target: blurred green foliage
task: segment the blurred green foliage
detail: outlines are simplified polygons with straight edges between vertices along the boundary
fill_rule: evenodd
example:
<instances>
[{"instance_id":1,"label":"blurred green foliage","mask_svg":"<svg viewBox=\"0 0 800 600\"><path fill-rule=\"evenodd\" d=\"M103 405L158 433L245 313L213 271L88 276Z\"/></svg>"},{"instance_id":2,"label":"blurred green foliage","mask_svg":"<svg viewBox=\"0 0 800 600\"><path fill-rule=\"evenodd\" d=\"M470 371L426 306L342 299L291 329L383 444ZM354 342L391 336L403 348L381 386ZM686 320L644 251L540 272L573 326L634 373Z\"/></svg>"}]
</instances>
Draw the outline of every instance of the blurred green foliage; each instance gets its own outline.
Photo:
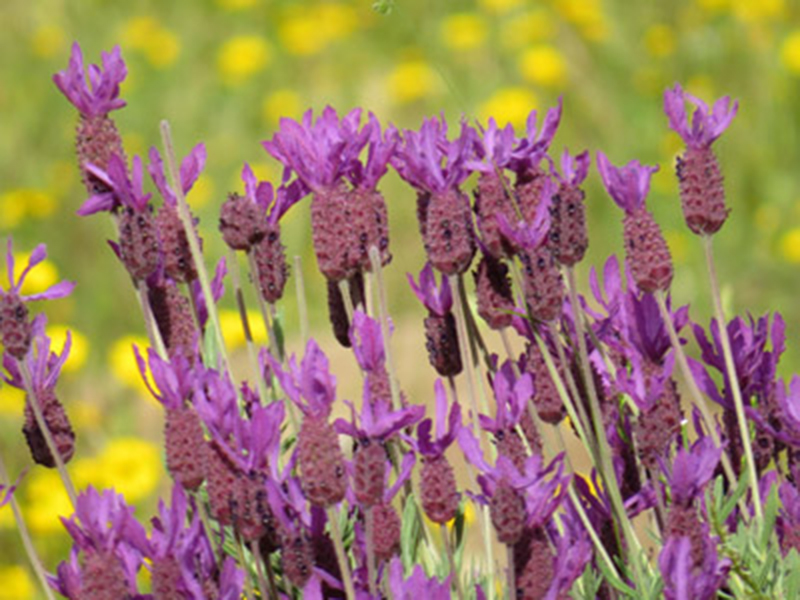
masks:
<instances>
[{"instance_id":1,"label":"blurred green foliage","mask_svg":"<svg viewBox=\"0 0 800 600\"><path fill-rule=\"evenodd\" d=\"M71 299L48 306L51 320L82 333L88 358L81 374L67 373L61 392L69 404L78 401L79 452L99 461L114 436L129 434L160 444L158 410L124 403L141 395L110 374L115 359L111 349L125 335L142 333L140 314L126 276L105 244L113 229L103 215L80 219L74 212L84 199L72 152L76 113L51 82L52 73L66 66L72 41L79 41L89 62L98 62L100 52L120 44L130 72L122 92L129 105L115 115L129 154L142 154L159 143L159 120L170 120L180 156L200 140L208 145L207 173L190 199L200 217L209 263L225 253L215 233L217 209L228 191L240 189L239 172L247 160L262 178L276 179L281 172L258 144L273 133L281 116L297 118L308 108L317 112L330 103L342 113L359 105L401 128L416 128L423 117L443 112L453 123L460 117L483 122L490 115L521 128L530 109L545 109L564 97L564 117L553 148L603 150L618 164L634 158L661 165L648 203L667 234L677 267L673 290L677 303L692 303L692 317L705 325L710 314L699 244L683 226L673 168L681 140L669 130L662 109L662 91L676 81L708 102L727 93L740 101L739 115L716 146L725 175L731 218L714 240L730 314L781 310L787 319L790 350L782 374L796 370L800 357L796 349L800 253L800 143L800 8L793 0L677 0L662 3L615 0L484 0L304 1L214 0L120 3L101 0L7 0L0 5L0 115L0 235L12 234L22 250L47 241L54 272L80 283ZM395 260L387 272L393 314L418 310L404 283L405 271L418 271L424 261L413 210L415 194L391 172L381 186L389 202ZM592 173L587 186L591 247L580 274L621 250L621 216ZM289 256L302 255L314 328L326 327L321 277L315 273L306 203L287 214L283 233ZM19 432L21 402L19 397L1 401L0 448L17 472L28 463ZM7 514L0 519L0 565L25 562ZM48 569L66 555L64 537L54 529L40 540ZM21 496L26 505L35 505L34 480L23 485ZM286 303L287 331L298 331L292 301ZM34 597L0 588L0 598ZM0 580L11 581L19 573L0 570ZM146 493L152 508L154 483Z\"/></svg>"}]
</instances>

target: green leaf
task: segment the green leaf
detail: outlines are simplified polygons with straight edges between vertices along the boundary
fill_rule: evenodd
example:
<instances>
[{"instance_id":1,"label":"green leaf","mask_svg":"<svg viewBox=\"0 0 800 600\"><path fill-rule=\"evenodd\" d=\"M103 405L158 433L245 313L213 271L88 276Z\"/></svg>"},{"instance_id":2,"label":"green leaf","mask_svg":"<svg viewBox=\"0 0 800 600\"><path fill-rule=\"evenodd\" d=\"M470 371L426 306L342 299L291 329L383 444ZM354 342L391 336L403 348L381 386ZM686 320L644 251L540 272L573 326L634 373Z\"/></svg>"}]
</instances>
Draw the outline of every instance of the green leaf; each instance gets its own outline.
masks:
<instances>
[{"instance_id":1,"label":"green leaf","mask_svg":"<svg viewBox=\"0 0 800 600\"><path fill-rule=\"evenodd\" d=\"M637 597L636 591L614 574L603 560L598 560L597 563L603 576L610 585L619 591L631 597Z\"/></svg>"},{"instance_id":2,"label":"green leaf","mask_svg":"<svg viewBox=\"0 0 800 600\"><path fill-rule=\"evenodd\" d=\"M417 561L417 551L421 538L421 523L415 499L412 493L406 499L405 505L403 510L401 532L401 557L404 568L407 573Z\"/></svg>"},{"instance_id":3,"label":"green leaf","mask_svg":"<svg viewBox=\"0 0 800 600\"><path fill-rule=\"evenodd\" d=\"M749 482L746 474L743 474L738 481L736 489L732 496L728 497L723 504L719 512L719 517L720 523L725 522L741 498L747 491L749 486Z\"/></svg>"}]
</instances>

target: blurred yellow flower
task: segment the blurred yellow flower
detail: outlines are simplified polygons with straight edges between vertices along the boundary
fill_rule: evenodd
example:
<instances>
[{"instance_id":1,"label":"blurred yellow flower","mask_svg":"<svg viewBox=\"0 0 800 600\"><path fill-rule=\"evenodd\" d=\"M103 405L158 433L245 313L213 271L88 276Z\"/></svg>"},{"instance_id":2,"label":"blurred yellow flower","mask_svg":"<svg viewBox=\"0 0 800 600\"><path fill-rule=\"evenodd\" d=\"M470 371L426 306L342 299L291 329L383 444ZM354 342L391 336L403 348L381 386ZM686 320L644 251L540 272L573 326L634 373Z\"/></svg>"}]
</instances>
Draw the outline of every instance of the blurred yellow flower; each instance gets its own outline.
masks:
<instances>
[{"instance_id":1,"label":"blurred yellow flower","mask_svg":"<svg viewBox=\"0 0 800 600\"><path fill-rule=\"evenodd\" d=\"M784 0L732 0L732 8L735 15L741 20L748 23L753 23L772 20L779 20L785 15L785 7Z\"/></svg>"},{"instance_id":2,"label":"blurred yellow flower","mask_svg":"<svg viewBox=\"0 0 800 600\"><path fill-rule=\"evenodd\" d=\"M216 4L221 8L231 11L235 11L248 9L253 7L257 5L258 0L216 0Z\"/></svg>"},{"instance_id":3,"label":"blurred yellow flower","mask_svg":"<svg viewBox=\"0 0 800 600\"><path fill-rule=\"evenodd\" d=\"M254 35L240 35L232 38L225 42L219 51L217 59L217 66L220 77L226 84L235 85L242 83L256 73L264 69L271 60L272 52L266 40L262 37Z\"/></svg>"},{"instance_id":4,"label":"blurred yellow flower","mask_svg":"<svg viewBox=\"0 0 800 600\"><path fill-rule=\"evenodd\" d=\"M120 437L113 439L107 444L98 457L98 471L96 475L97 486L104 488L113 488L125 497L127 502L134 503L153 493L164 474L160 448L154 444L138 438L130 437Z\"/></svg>"},{"instance_id":5,"label":"blurred yellow flower","mask_svg":"<svg viewBox=\"0 0 800 600\"><path fill-rule=\"evenodd\" d=\"M502 13L508 12L524 4L524 0L479 0L478 4L480 7L489 12Z\"/></svg>"},{"instance_id":6,"label":"blurred yellow flower","mask_svg":"<svg viewBox=\"0 0 800 600\"><path fill-rule=\"evenodd\" d=\"M64 530L59 517L69 517L73 512L73 507L56 470L42 469L35 469L26 478L23 493L23 501L20 502L25 520L33 534L48 534Z\"/></svg>"},{"instance_id":7,"label":"blurred yellow flower","mask_svg":"<svg viewBox=\"0 0 800 600\"><path fill-rule=\"evenodd\" d=\"M278 28L278 34L284 48L291 54L308 56L319 53L332 42L346 37L357 27L358 19L353 8L340 3L332 3L320 4L313 9L309 8L289 12L281 21Z\"/></svg>"},{"instance_id":8,"label":"blurred yellow flower","mask_svg":"<svg viewBox=\"0 0 800 600\"><path fill-rule=\"evenodd\" d=\"M428 63L420 59L409 59L401 62L389 73L386 83L391 99L400 104L413 102L431 93L435 88L438 76Z\"/></svg>"},{"instance_id":9,"label":"blurred yellow flower","mask_svg":"<svg viewBox=\"0 0 800 600\"><path fill-rule=\"evenodd\" d=\"M41 58L51 58L60 54L66 46L66 37L62 27L51 23L42 25L36 29L31 37L31 46L34 54Z\"/></svg>"},{"instance_id":10,"label":"blurred yellow flower","mask_svg":"<svg viewBox=\"0 0 800 600\"><path fill-rule=\"evenodd\" d=\"M34 582L26 569L18 565L0 566L0 581L2 581L2 586L0 586L0 600L26 600L34 598Z\"/></svg>"},{"instance_id":11,"label":"blurred yellow flower","mask_svg":"<svg viewBox=\"0 0 800 600\"><path fill-rule=\"evenodd\" d=\"M519 60L519 71L523 78L532 83L547 87L559 87L565 82L567 70L566 63L562 55L555 47L548 45L537 45L523 52Z\"/></svg>"},{"instance_id":12,"label":"blurred yellow flower","mask_svg":"<svg viewBox=\"0 0 800 600\"><path fill-rule=\"evenodd\" d=\"M142 52L150 64L157 68L165 68L173 64L180 52L180 43L176 35L170 30L164 27L158 20L151 16L142 16L133 18L126 22L121 33L123 43Z\"/></svg>"},{"instance_id":13,"label":"blurred yellow flower","mask_svg":"<svg viewBox=\"0 0 800 600\"><path fill-rule=\"evenodd\" d=\"M701 8L711 13L716 13L724 11L730 8L731 2L733 0L696 0L698 5Z\"/></svg>"},{"instance_id":14,"label":"blurred yellow flower","mask_svg":"<svg viewBox=\"0 0 800 600\"><path fill-rule=\"evenodd\" d=\"M785 39L781 47L781 60L785 68L795 75L800 75L800 29L795 29Z\"/></svg>"},{"instance_id":15,"label":"blurred yellow flower","mask_svg":"<svg viewBox=\"0 0 800 600\"><path fill-rule=\"evenodd\" d=\"M137 391L146 397L153 399L142 380L135 358L132 347L134 343L139 349L143 357L146 357L149 344L148 338L138 335L125 335L113 343L109 352L108 361L111 372L121 383Z\"/></svg>"},{"instance_id":16,"label":"blurred yellow flower","mask_svg":"<svg viewBox=\"0 0 800 600\"><path fill-rule=\"evenodd\" d=\"M25 399L25 392L21 390L8 385L3 385L0 389L0 417L7 417L22 418Z\"/></svg>"},{"instance_id":17,"label":"blurred yellow flower","mask_svg":"<svg viewBox=\"0 0 800 600\"><path fill-rule=\"evenodd\" d=\"M269 126L274 126L278 124L280 118L285 117L296 119L301 116L302 108L302 101L300 95L295 91L288 89L277 89L268 95L264 100L262 104L262 117L265 124Z\"/></svg>"},{"instance_id":18,"label":"blurred yellow flower","mask_svg":"<svg viewBox=\"0 0 800 600\"><path fill-rule=\"evenodd\" d=\"M237 349L244 346L246 342L242 323L238 311L226 309L224 309L219 312L221 326L226 345L229 349ZM268 338L263 319L259 311L252 310L247 312L248 323L255 342L259 344L267 344Z\"/></svg>"},{"instance_id":19,"label":"blurred yellow flower","mask_svg":"<svg viewBox=\"0 0 800 600\"><path fill-rule=\"evenodd\" d=\"M67 407L65 407L74 428L81 432L89 430L96 430L103 424L103 415L97 404L83 400L77 400L71 398Z\"/></svg>"},{"instance_id":20,"label":"blurred yellow flower","mask_svg":"<svg viewBox=\"0 0 800 600\"><path fill-rule=\"evenodd\" d=\"M602 41L606 39L608 34L608 25L599 0L554 0L556 9L566 21L574 24L585 38L591 41Z\"/></svg>"},{"instance_id":21,"label":"blurred yellow flower","mask_svg":"<svg viewBox=\"0 0 800 600\"><path fill-rule=\"evenodd\" d=\"M518 130L524 129L526 120L531 110L536 108L538 101L534 93L526 87L506 87L498 90L485 102L480 106L479 113L482 122L486 122L489 117L494 117L501 127L510 122Z\"/></svg>"},{"instance_id":22,"label":"blurred yellow flower","mask_svg":"<svg viewBox=\"0 0 800 600\"><path fill-rule=\"evenodd\" d=\"M24 218L28 217L35 218L45 218L51 215L56 207L56 201L52 194L41 190L29 188L19 188L7 191L0 196L0 228L12 229L20 225Z\"/></svg>"},{"instance_id":23,"label":"blurred yellow flower","mask_svg":"<svg viewBox=\"0 0 800 600\"><path fill-rule=\"evenodd\" d=\"M70 353L63 367L63 372L76 372L84 365L88 354L88 340L83 334L76 330L60 324L52 324L47 327L47 333L52 339L51 351L60 353L66 339L66 334L69 329L71 336L71 348Z\"/></svg>"},{"instance_id":24,"label":"blurred yellow flower","mask_svg":"<svg viewBox=\"0 0 800 600\"><path fill-rule=\"evenodd\" d=\"M28 272L25 278L21 291L23 295L37 294L43 292L59 281L59 276L57 268L49 259L45 259ZM14 253L16 275L17 279L28 262L30 253Z\"/></svg>"},{"instance_id":25,"label":"blurred yellow flower","mask_svg":"<svg viewBox=\"0 0 800 600\"><path fill-rule=\"evenodd\" d=\"M459 51L473 50L482 46L486 40L487 34L486 25L483 19L479 15L472 13L459 13L445 17L441 25L441 35L443 44L452 50Z\"/></svg>"},{"instance_id":26,"label":"blurred yellow flower","mask_svg":"<svg viewBox=\"0 0 800 600\"><path fill-rule=\"evenodd\" d=\"M340 3L332 2L320 3L317 8L318 16L322 30L329 40L333 41L345 38L355 30L359 22L357 14L353 7Z\"/></svg>"},{"instance_id":27,"label":"blurred yellow flower","mask_svg":"<svg viewBox=\"0 0 800 600\"><path fill-rule=\"evenodd\" d=\"M670 26L663 24L656 24L651 26L645 31L644 38L644 43L645 47L650 54L655 57L660 58L666 57L674 53L676 44L674 31Z\"/></svg>"},{"instance_id":28,"label":"blurred yellow flower","mask_svg":"<svg viewBox=\"0 0 800 600\"><path fill-rule=\"evenodd\" d=\"M201 173L188 195L187 198L193 208L201 208L207 204L214 193L214 184L212 178L205 173Z\"/></svg>"},{"instance_id":29,"label":"blurred yellow flower","mask_svg":"<svg viewBox=\"0 0 800 600\"><path fill-rule=\"evenodd\" d=\"M800 263L800 227L797 227L790 230L783 235L780 241L780 250L783 257L786 261L795 264Z\"/></svg>"},{"instance_id":30,"label":"blurred yellow flower","mask_svg":"<svg viewBox=\"0 0 800 600\"><path fill-rule=\"evenodd\" d=\"M513 19L509 19L502 27L501 42L506 48L517 49L531 44L551 39L555 35L557 28L556 23L550 12L544 9L538 9L516 15Z\"/></svg>"}]
</instances>

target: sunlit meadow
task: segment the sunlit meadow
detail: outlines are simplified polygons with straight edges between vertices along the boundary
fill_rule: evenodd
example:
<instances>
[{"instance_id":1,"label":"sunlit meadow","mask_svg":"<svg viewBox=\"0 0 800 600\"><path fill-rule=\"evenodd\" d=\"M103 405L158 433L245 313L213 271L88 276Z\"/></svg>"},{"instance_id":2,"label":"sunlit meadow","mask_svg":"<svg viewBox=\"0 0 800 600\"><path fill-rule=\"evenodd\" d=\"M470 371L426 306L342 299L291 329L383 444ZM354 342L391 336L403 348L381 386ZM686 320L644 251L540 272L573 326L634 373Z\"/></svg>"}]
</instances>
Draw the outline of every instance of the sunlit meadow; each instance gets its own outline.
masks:
<instances>
[{"instance_id":1,"label":"sunlit meadow","mask_svg":"<svg viewBox=\"0 0 800 600\"><path fill-rule=\"evenodd\" d=\"M208 149L207 165L190 196L209 258L228 252L216 232L220 205L231 191L243 192L240 171L247 161L259 178L279 183L282 166L263 151L259 142L272 137L282 116L298 119L309 107L316 114L329 104L343 114L360 105L401 130L417 128L423 118L443 113L452 125L463 115L474 125L492 116L501 124L511 122L521 136L531 109L545 110L563 99L565 115L552 149L601 149L619 163L633 158L662 167L653 177L648 204L662 228L677 270L672 289L674 305L691 304L693 321L707 323L712 313L701 249L683 222L673 166L684 142L666 125L661 94L676 82L706 101L728 94L740 102L738 116L715 149L723 169L731 218L714 240L724 303L728 316L782 311L789 345L778 375L799 371L800 218L800 6L789 0L683 0L659 3L589 0L372 1L310 2L239 0L124 3L10 0L0 4L0 115L0 237L13 234L19 262L40 242L48 243L48 259L30 274L23 293L34 294L65 278L79 283L70 297L47 303L48 331L58 349L69 328L73 346L58 387L77 434L77 450L69 468L77 487L115 487L145 520L171 489L163 458L163 412L144 387L131 353L131 344L148 345L131 280L104 241L114 235L110 220L78 217L75 213L86 197L74 156L75 111L53 85L51 75L65 67L73 41L79 41L89 62L119 44L130 72L121 90L128 107L114 115L130 157L161 145L158 122L169 119L180 158L202 140ZM418 274L426 259L416 225L414 192L391 169L380 186L388 201L394 259L385 271L400 381L409 399L432 406L434 373L425 360L413 362L424 346L423 310L408 287L406 273ZM0 451L13 477L27 469L16 495L46 568L51 570L68 555L71 542L58 517L72 512L56 473L33 465L21 434L24 393L5 385L0 390ZM581 282L613 252L622 253L621 217L593 168L585 185L590 248L577 273ZM0 510L0 599L41 598L9 510ZM357 365L332 339L324 294L308 293L310 329L330 356L339 380L339 397L355 399L361 394ZM293 210L281 221L287 257L301 256L307 290L323 290L323 279L316 269L307 210ZM220 303L220 320L228 347L245 364L245 339L231 294ZM301 323L291 279L280 312L288 351L302 354ZM254 340L264 343L267 337L252 293Z\"/></svg>"}]
</instances>

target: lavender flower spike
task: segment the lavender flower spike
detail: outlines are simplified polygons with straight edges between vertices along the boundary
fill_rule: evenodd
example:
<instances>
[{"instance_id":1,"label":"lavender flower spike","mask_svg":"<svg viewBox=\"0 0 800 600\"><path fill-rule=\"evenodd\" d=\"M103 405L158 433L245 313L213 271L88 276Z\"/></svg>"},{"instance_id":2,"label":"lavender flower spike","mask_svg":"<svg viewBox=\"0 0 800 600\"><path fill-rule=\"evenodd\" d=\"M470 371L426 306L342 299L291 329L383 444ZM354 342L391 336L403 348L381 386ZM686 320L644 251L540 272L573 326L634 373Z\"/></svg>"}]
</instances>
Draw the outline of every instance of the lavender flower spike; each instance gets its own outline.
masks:
<instances>
[{"instance_id":1,"label":"lavender flower spike","mask_svg":"<svg viewBox=\"0 0 800 600\"><path fill-rule=\"evenodd\" d=\"M614 167L602 152L597 152L597 165L608 193L625 213L623 221L626 256L634 279L640 290L644 292L666 291L670 286L673 274L673 270L670 252L660 228L650 212L646 209L645 202L652 174L658 170L657 166L643 166L635 159L623 167Z\"/></svg>"},{"instance_id":2,"label":"lavender flower spike","mask_svg":"<svg viewBox=\"0 0 800 600\"><path fill-rule=\"evenodd\" d=\"M121 83L127 75L127 68L122 58L119 46L115 47L110 53L102 52L102 59L103 69L96 65L88 65L89 82L87 83L84 71L84 61L82 52L79 44L74 41L68 68L53 75L53 81L59 89L76 108L86 117L105 115L113 110L119 109L125 106L126 102L119 97L119 88Z\"/></svg>"},{"instance_id":3,"label":"lavender flower spike","mask_svg":"<svg viewBox=\"0 0 800 600\"><path fill-rule=\"evenodd\" d=\"M426 265L420 273L419 278L419 284L417 284L412 275L407 273L408 281L418 299L423 303L430 313L441 316L447 315L451 311L453 300L452 293L448 279L444 275L441 279L441 286L437 286L435 273L431 263L426 263Z\"/></svg>"},{"instance_id":4,"label":"lavender flower spike","mask_svg":"<svg viewBox=\"0 0 800 600\"><path fill-rule=\"evenodd\" d=\"M725 203L723 179L717 158L710 146L731 123L738 109L738 102L731 103L730 97L726 96L716 101L712 110L701 100L685 92L676 84L674 88L666 90L664 96L664 109L669 121L670 127L682 137L687 147L676 163L676 173L679 181L682 208L687 225L697 235L711 235L721 228L730 212ZM686 99L696 106L689 129L684 105Z\"/></svg>"}]
</instances>

